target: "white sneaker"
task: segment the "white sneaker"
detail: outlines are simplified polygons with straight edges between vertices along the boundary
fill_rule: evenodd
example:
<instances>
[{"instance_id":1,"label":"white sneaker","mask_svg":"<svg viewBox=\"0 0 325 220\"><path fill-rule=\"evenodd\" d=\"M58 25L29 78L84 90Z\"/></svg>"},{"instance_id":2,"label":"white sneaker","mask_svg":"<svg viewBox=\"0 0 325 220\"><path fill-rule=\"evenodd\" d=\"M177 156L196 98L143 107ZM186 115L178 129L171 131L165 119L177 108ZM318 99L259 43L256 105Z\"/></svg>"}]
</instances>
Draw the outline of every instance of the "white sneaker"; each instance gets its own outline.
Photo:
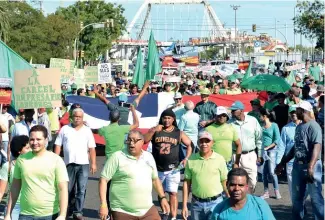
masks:
<instances>
[{"instance_id":1,"label":"white sneaker","mask_svg":"<svg viewBox=\"0 0 325 220\"><path fill-rule=\"evenodd\" d=\"M268 190L267 192L266 190L262 196L259 196L261 197L259 198L266 199L270 198Z\"/></svg>"}]
</instances>

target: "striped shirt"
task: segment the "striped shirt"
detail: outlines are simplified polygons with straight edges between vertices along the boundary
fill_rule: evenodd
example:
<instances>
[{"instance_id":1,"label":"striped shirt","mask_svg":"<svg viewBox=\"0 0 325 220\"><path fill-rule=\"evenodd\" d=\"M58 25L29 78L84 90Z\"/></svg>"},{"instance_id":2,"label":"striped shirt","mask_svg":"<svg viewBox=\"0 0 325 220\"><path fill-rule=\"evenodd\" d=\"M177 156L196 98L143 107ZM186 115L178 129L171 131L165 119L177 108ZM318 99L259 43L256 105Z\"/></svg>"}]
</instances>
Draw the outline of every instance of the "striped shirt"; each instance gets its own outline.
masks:
<instances>
[{"instance_id":1,"label":"striped shirt","mask_svg":"<svg viewBox=\"0 0 325 220\"><path fill-rule=\"evenodd\" d=\"M205 121L214 119L217 106L214 102L208 101L205 104L203 101L199 101L201 102L197 103L196 107L194 108L194 112L199 114L200 115L200 119L201 121Z\"/></svg>"}]
</instances>

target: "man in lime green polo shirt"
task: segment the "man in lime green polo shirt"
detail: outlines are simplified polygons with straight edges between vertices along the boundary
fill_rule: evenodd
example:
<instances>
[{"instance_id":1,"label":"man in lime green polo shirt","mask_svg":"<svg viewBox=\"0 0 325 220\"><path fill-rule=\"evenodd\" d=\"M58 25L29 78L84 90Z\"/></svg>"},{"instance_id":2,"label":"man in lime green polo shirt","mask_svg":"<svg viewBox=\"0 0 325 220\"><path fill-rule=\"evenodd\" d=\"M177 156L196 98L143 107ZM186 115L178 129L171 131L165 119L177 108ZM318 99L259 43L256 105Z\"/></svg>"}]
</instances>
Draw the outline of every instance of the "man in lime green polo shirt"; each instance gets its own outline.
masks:
<instances>
[{"instance_id":1,"label":"man in lime green polo shirt","mask_svg":"<svg viewBox=\"0 0 325 220\"><path fill-rule=\"evenodd\" d=\"M238 137L238 133L233 126L227 123L229 118L228 113L226 108L222 106L218 106L215 115L215 122L207 127L206 131L212 134L214 144L212 148L214 152L220 154L226 160L228 170L231 170L233 165L235 168L239 167L240 156L242 151L241 147L241 143ZM233 152L236 152L236 158L233 164L232 158ZM233 150L233 146L235 147Z\"/></svg>"},{"instance_id":2,"label":"man in lime green polo shirt","mask_svg":"<svg viewBox=\"0 0 325 220\"><path fill-rule=\"evenodd\" d=\"M103 169L99 183L100 206L99 213L101 220L106 220L108 213L108 209L106 201L107 182L111 180L110 195L110 199L112 214L114 220L137 220L135 219L147 220L160 219L158 211L154 205L152 199L152 185L158 194L163 212L167 214L171 211L164 193L161 183L159 179L155 161L151 153L142 150L144 139L143 135L138 131L130 131L126 141L127 147L121 151L116 152L107 160Z\"/></svg>"},{"instance_id":3,"label":"man in lime green polo shirt","mask_svg":"<svg viewBox=\"0 0 325 220\"><path fill-rule=\"evenodd\" d=\"M189 159L186 165L185 170L183 190L183 204L182 215L184 219L188 219L189 213L187 208L188 196L191 188L192 190L191 219L194 220L209 219L210 211L218 204L223 201L222 193L225 192L228 198L229 196L226 186L227 174L228 172L224 158L212 150L213 140L212 135L206 131L204 131L199 134L199 142L200 152L192 155Z\"/></svg>"},{"instance_id":4,"label":"man in lime green polo shirt","mask_svg":"<svg viewBox=\"0 0 325 220\"><path fill-rule=\"evenodd\" d=\"M68 183L69 179L66 167L61 157L51 152L46 150L47 136L47 129L41 125L36 125L31 128L29 135L30 136L29 143L32 151L19 156L15 164L14 175L10 193L12 200L11 210L7 211L11 213L20 193L20 205L21 209L19 219L23 220L32 219L48 219L65 220L66 218L68 202Z\"/></svg>"}]
</instances>

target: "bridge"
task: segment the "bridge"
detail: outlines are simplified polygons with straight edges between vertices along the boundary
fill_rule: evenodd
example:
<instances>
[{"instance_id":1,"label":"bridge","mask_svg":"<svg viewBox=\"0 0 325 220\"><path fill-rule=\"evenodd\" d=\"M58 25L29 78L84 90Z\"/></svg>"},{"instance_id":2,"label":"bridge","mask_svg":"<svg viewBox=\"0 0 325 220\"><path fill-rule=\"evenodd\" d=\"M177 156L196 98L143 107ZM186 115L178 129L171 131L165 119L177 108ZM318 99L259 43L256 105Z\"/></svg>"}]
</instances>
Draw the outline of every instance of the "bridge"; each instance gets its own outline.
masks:
<instances>
[{"instance_id":1,"label":"bridge","mask_svg":"<svg viewBox=\"0 0 325 220\"><path fill-rule=\"evenodd\" d=\"M145 0L140 7L127 27L127 31L120 39L113 43L113 46L110 53L114 58L131 59L135 57L136 49L138 46L144 47L148 45L149 33L152 29L156 38L160 31L165 34L165 41L157 41L157 46L162 48L164 47L168 47L174 43L182 47L203 47L215 45L218 45L222 47L232 47L234 48L248 44L253 46L254 41L258 40L262 42L266 45L270 44L270 39L261 39L261 37L252 36L248 36L246 31L241 33L237 30L225 28L212 7L207 0ZM189 28L185 29L187 25L190 28L189 20L186 15L186 11L182 10L182 6L187 7L188 18L195 15L191 14L189 8L190 5L195 5L197 14L203 14L202 25L196 24L196 33ZM182 39L182 32L187 30L189 35L200 35L196 37L188 36L188 40L178 40L168 39L168 34L174 36L175 31L179 31ZM175 18L168 17L168 22L166 16L166 8L160 8L167 5L171 8L168 9L174 11L173 15L179 16L179 28L175 28ZM155 18L153 10L156 6L160 10L156 10L158 18L155 23ZM177 5L177 10L181 10L179 12L175 12L175 5ZM159 21L163 21L165 23L159 23Z\"/></svg>"}]
</instances>

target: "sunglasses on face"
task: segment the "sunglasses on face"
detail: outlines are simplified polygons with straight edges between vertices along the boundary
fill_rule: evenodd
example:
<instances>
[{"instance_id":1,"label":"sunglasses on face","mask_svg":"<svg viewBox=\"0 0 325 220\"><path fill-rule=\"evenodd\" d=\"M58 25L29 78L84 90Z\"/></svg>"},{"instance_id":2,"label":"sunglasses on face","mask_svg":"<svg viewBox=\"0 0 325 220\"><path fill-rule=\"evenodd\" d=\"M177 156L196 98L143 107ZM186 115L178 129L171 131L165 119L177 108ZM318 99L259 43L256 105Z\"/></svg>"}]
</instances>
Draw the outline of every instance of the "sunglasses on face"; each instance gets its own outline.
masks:
<instances>
[{"instance_id":1,"label":"sunglasses on face","mask_svg":"<svg viewBox=\"0 0 325 220\"><path fill-rule=\"evenodd\" d=\"M227 114L220 114L222 115L217 115L217 117L228 117Z\"/></svg>"},{"instance_id":2,"label":"sunglasses on face","mask_svg":"<svg viewBox=\"0 0 325 220\"><path fill-rule=\"evenodd\" d=\"M182 99L180 98L175 98L175 100L179 101L180 100Z\"/></svg>"},{"instance_id":3,"label":"sunglasses on face","mask_svg":"<svg viewBox=\"0 0 325 220\"><path fill-rule=\"evenodd\" d=\"M128 139L124 142L127 144L134 143L135 144L142 140L143 139Z\"/></svg>"}]
</instances>

